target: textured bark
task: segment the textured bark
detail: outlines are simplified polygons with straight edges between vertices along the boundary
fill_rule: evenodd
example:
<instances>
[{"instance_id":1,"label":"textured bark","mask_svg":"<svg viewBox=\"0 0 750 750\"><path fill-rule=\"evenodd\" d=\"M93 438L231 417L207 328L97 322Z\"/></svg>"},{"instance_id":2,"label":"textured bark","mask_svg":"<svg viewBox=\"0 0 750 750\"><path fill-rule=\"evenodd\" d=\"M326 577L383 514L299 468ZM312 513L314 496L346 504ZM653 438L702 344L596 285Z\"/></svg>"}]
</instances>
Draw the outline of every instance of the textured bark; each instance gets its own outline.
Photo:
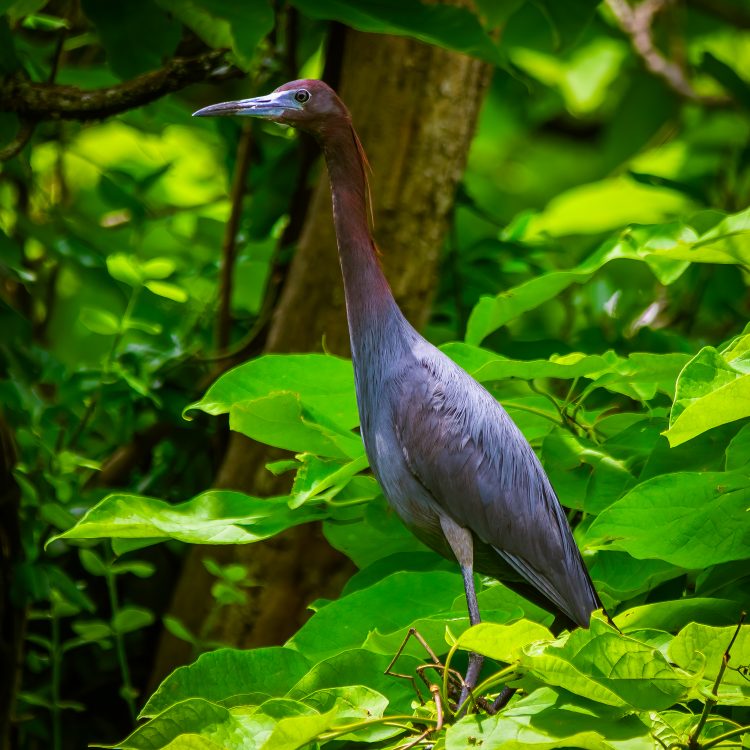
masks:
<instances>
[{"instance_id":1,"label":"textured bark","mask_svg":"<svg viewBox=\"0 0 750 750\"><path fill-rule=\"evenodd\" d=\"M347 31L339 92L350 111L373 168L371 182L375 219L375 235L395 297L412 323L419 328L428 317L440 253L457 184L460 180L490 71L485 63L408 39ZM190 551L173 603L173 613L197 631L210 603L207 577L200 561L204 555L243 562L262 585L252 591L248 606L228 609L213 636L234 646L251 647L284 642L308 616L304 606L317 597L335 597L353 570L350 563L326 543L317 524L292 529L265 543L227 549L194 548ZM299 244L269 332L266 351L295 352L322 350L347 355L349 347L343 289L334 236L328 180L324 170L318 179ZM262 495L282 492L286 489L262 467L270 459L268 450L233 432L215 485ZM190 657L183 645L166 635L156 663L155 678Z\"/></svg>"}]
</instances>

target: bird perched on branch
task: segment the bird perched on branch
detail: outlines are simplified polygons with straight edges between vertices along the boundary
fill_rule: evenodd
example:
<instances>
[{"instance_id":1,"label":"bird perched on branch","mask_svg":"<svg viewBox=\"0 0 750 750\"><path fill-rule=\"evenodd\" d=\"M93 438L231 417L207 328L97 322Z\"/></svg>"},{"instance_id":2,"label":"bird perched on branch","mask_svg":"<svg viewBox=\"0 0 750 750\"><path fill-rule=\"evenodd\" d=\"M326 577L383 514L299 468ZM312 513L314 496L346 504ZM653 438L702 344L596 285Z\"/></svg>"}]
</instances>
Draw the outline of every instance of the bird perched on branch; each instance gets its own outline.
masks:
<instances>
[{"instance_id":1,"label":"bird perched on branch","mask_svg":"<svg viewBox=\"0 0 750 750\"><path fill-rule=\"evenodd\" d=\"M542 466L524 436L496 399L454 362L423 338L406 320L397 305L382 270L368 221L369 193L366 157L346 107L331 88L319 80L298 80L283 85L267 96L216 104L197 111L196 116L253 116L282 123L311 134L321 146L329 172L338 249L343 277L362 438L370 464L384 494L408 528L429 547L460 564L471 624L481 621L472 574L476 571L496 577L523 595L557 614L562 622L587 627L591 612L602 607L557 497ZM472 654L465 682L469 690L475 686L482 659Z\"/></svg>"}]
</instances>

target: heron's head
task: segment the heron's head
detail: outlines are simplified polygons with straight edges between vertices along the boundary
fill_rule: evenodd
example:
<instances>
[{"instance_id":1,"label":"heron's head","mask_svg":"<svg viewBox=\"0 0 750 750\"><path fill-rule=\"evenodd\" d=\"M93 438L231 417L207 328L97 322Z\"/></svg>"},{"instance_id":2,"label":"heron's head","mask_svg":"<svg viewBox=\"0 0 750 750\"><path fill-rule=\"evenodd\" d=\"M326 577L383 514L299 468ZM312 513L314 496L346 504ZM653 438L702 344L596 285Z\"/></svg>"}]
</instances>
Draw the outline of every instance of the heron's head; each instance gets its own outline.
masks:
<instances>
[{"instance_id":1,"label":"heron's head","mask_svg":"<svg viewBox=\"0 0 750 750\"><path fill-rule=\"evenodd\" d=\"M304 79L286 83L266 96L214 104L194 112L192 116L249 116L262 118L289 125L315 135L322 133L328 123L337 120L351 121L347 109L332 89L322 81L313 79Z\"/></svg>"}]
</instances>

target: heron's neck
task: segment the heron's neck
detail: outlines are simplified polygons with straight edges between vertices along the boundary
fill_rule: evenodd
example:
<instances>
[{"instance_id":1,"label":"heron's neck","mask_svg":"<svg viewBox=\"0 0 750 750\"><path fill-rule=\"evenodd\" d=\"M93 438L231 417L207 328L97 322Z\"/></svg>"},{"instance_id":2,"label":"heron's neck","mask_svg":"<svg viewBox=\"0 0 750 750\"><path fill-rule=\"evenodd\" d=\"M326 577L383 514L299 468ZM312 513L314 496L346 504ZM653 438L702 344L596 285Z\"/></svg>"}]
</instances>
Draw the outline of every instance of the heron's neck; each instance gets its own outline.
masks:
<instances>
[{"instance_id":1,"label":"heron's neck","mask_svg":"<svg viewBox=\"0 0 750 750\"><path fill-rule=\"evenodd\" d=\"M358 354L357 350L374 330L387 323L394 313L399 314L391 290L380 266L368 221L367 186L364 166L351 126L348 122L342 121L329 129L321 140L329 174L332 194L334 219L340 262L342 270L352 350L355 361Z\"/></svg>"}]
</instances>

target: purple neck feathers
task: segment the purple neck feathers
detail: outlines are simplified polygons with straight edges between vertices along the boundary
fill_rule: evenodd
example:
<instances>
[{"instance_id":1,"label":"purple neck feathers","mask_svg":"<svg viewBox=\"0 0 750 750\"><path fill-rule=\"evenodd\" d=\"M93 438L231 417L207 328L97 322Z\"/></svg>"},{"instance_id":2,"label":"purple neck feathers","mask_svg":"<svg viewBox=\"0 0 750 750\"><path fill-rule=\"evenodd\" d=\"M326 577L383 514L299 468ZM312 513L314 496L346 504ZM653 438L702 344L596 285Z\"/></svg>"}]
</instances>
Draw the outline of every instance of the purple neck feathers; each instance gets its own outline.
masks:
<instances>
[{"instance_id":1,"label":"purple neck feathers","mask_svg":"<svg viewBox=\"0 0 750 750\"><path fill-rule=\"evenodd\" d=\"M365 166L351 123L343 119L330 126L320 138L328 169L332 193L334 221L345 292L347 312L353 356L357 360L361 346L367 347L367 341L392 319L394 312L399 315L391 290L380 266L368 221L368 199Z\"/></svg>"}]
</instances>

